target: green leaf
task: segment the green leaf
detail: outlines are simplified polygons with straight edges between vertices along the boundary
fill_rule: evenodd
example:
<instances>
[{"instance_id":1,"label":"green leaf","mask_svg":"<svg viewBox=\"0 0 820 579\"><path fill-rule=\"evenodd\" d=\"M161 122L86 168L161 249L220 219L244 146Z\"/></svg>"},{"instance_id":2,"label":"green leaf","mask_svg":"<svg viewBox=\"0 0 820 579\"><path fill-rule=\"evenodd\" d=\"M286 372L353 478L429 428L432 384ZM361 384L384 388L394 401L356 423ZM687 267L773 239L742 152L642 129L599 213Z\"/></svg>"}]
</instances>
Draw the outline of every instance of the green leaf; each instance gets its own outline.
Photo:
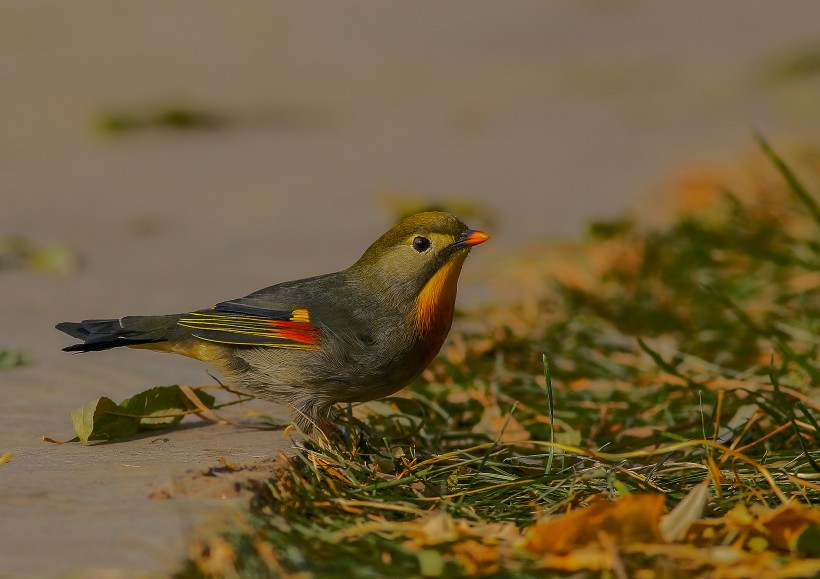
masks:
<instances>
[{"instance_id":1,"label":"green leaf","mask_svg":"<svg viewBox=\"0 0 820 579\"><path fill-rule=\"evenodd\" d=\"M105 397L98 398L71 412L71 418L75 432L81 442L92 440L110 440L130 436L140 430L174 425L179 423L190 409L189 404L178 385L151 388L125 400L118 405L109 398ZM205 407L213 408L216 402L215 397L199 389L193 389Z\"/></svg>"},{"instance_id":2,"label":"green leaf","mask_svg":"<svg viewBox=\"0 0 820 579\"><path fill-rule=\"evenodd\" d=\"M85 442L92 440L109 440L129 436L137 432L139 428L140 418L118 414L120 409L110 398L101 397L70 412L71 418L74 429L80 441Z\"/></svg>"},{"instance_id":3,"label":"green leaf","mask_svg":"<svg viewBox=\"0 0 820 579\"><path fill-rule=\"evenodd\" d=\"M140 417L140 428L159 427L178 424L184 417L185 413L189 408L178 385L156 387L149 389L121 402L118 407L121 413ZM215 397L200 390L195 389L196 394L206 407L211 408L215 405Z\"/></svg>"},{"instance_id":4,"label":"green leaf","mask_svg":"<svg viewBox=\"0 0 820 579\"><path fill-rule=\"evenodd\" d=\"M30 355L24 351L14 350L0 350L0 369L8 369L20 367L28 365L32 363L32 359Z\"/></svg>"},{"instance_id":5,"label":"green leaf","mask_svg":"<svg viewBox=\"0 0 820 579\"><path fill-rule=\"evenodd\" d=\"M0 269L15 268L36 269L63 274L71 273L81 265L81 260L79 255L68 247L59 244L51 245L39 245L25 238L17 236L12 236L0 239Z\"/></svg>"},{"instance_id":6,"label":"green leaf","mask_svg":"<svg viewBox=\"0 0 820 579\"><path fill-rule=\"evenodd\" d=\"M799 536L797 543L797 548L799 552L809 557L816 557L820 556L820 525L816 524L810 524Z\"/></svg>"},{"instance_id":7,"label":"green leaf","mask_svg":"<svg viewBox=\"0 0 820 579\"><path fill-rule=\"evenodd\" d=\"M81 260L77 253L65 246L61 245L49 245L37 248L32 251L28 257L28 264L34 268L64 275L70 274L79 268L81 264Z\"/></svg>"}]
</instances>

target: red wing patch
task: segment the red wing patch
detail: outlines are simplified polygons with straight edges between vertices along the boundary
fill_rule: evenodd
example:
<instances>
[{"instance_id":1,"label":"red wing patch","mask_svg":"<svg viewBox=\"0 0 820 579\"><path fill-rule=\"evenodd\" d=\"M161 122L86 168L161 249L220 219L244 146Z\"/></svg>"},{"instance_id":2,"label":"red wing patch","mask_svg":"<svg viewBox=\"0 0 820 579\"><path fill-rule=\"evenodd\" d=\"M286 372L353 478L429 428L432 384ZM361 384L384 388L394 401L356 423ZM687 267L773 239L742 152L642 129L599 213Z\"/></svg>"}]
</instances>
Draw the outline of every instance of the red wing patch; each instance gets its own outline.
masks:
<instances>
[{"instance_id":1,"label":"red wing patch","mask_svg":"<svg viewBox=\"0 0 820 579\"><path fill-rule=\"evenodd\" d=\"M256 346L302 349L311 349L318 348L320 330L311 324L306 308L288 312L270 311L268 316L253 316L243 313L219 312L208 310L186 314L176 322L181 326L191 329L193 336L207 341L233 345Z\"/></svg>"}]
</instances>

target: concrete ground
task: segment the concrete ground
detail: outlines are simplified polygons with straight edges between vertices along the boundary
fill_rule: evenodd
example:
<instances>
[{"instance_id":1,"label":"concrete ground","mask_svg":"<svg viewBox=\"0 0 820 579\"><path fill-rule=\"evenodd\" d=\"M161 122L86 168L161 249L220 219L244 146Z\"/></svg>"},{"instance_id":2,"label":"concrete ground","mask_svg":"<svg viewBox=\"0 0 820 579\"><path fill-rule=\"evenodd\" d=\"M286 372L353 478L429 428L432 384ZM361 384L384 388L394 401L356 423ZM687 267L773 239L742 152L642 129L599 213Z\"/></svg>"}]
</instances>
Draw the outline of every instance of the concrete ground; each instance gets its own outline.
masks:
<instances>
[{"instance_id":1,"label":"concrete ground","mask_svg":"<svg viewBox=\"0 0 820 579\"><path fill-rule=\"evenodd\" d=\"M272 283L347 267L391 223L396 206L416 197L427 203L461 198L478 207L477 225L493 215L493 241L474 251L461 282L469 297L492 272L481 265L537 240L576 233L587 219L612 217L637 204L652 204L651 192L663 179L687 164L720 162L750 148L754 127L780 142L816 137L820 128L820 84L810 65L818 56L820 5L811 0L777 3L760 0L654 2L647 0L501 3L488 0L443 3L195 1L121 3L104 0L7 0L0 7L0 239L16 233L38 243L62 243L82 256L82 268L66 276L40 271L0 271L0 348L24 349L35 358L30 367L1 371L0 453L13 454L0 470L0 575L26 577L167 575L181 564L192 529L219 506L240 503L223 477L202 476L223 458L261 477L290 442L280 434L192 422L189 427L104 445L52 445L40 437L71 438L68 411L101 395L120 400L154 385L208 383L202 364L190 360L130 350L72 357L59 351L71 341L52 327L61 320L186 311L240 296ZM111 113L145 114L171 106L194 107L222 120L218 128L194 131L148 130L112 135L99 130L100 119ZM790 68L803 54L807 67ZM256 405L268 412L283 414L272 405Z\"/></svg>"}]
</instances>

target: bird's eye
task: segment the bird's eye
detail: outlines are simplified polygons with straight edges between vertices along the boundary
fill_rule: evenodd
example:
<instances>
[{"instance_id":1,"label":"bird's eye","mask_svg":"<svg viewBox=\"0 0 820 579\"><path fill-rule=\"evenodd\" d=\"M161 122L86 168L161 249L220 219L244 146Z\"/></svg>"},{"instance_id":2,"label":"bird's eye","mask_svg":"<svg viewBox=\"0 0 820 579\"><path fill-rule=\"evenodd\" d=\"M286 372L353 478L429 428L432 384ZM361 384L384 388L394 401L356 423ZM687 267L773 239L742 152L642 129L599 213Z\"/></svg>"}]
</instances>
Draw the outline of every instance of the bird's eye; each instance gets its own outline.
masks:
<instances>
[{"instance_id":1,"label":"bird's eye","mask_svg":"<svg viewBox=\"0 0 820 579\"><path fill-rule=\"evenodd\" d=\"M429 239L425 237L421 236L416 236L412 242L412 246L417 252L421 253L427 251L431 247L431 243Z\"/></svg>"}]
</instances>

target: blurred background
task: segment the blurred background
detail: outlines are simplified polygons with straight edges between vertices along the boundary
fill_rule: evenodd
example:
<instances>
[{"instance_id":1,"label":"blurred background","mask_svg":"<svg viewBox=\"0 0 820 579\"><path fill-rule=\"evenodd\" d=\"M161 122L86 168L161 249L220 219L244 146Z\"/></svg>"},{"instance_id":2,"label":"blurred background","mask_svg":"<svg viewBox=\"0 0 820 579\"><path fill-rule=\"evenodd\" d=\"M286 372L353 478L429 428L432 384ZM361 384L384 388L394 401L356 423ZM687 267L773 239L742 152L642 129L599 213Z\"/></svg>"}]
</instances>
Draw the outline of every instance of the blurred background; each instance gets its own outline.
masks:
<instances>
[{"instance_id":1,"label":"blurred background","mask_svg":"<svg viewBox=\"0 0 820 579\"><path fill-rule=\"evenodd\" d=\"M684 163L717 161L751 148L753 128L775 139L817 136L820 121L820 5L811 0L782 4L760 0L657 2L635 0L542 2L333 2L205 1L145 2L9 0L0 4L0 204L0 233L65 245L78 253L93 287L77 278L63 287L48 283L43 293L28 295L39 280L27 280L12 309L30 300L65 303L64 316L119 315L112 293L136 314L205 306L283 280L339 269L351 263L406 207L450 203L477 225L490 226L495 236L487 252L509 251L521 242L577 233L586 221L616 216L638 201L651 203L651 188Z\"/></svg>"}]
</instances>

